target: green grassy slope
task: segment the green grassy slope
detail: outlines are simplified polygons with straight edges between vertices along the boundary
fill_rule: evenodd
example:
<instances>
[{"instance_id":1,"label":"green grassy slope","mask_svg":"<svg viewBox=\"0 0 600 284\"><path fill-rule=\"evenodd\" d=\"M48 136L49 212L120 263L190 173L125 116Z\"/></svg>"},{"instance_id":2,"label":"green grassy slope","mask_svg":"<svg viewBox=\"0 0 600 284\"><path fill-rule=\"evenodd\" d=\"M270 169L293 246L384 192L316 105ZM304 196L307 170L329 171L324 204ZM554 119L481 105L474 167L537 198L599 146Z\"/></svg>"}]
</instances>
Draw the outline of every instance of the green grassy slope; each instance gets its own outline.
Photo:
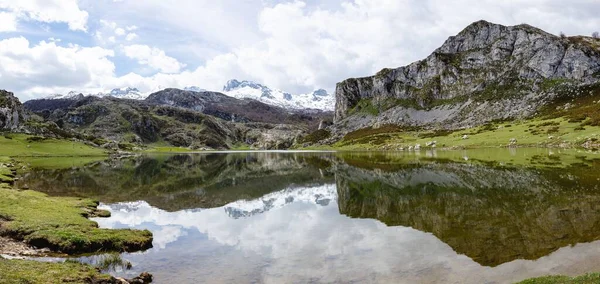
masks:
<instances>
[{"instance_id":1,"label":"green grassy slope","mask_svg":"<svg viewBox=\"0 0 600 284\"><path fill-rule=\"evenodd\" d=\"M89 146L80 142L58 139L49 139L23 134L6 134L0 137L0 156L23 157L30 156L107 156L105 150Z\"/></svg>"}]
</instances>

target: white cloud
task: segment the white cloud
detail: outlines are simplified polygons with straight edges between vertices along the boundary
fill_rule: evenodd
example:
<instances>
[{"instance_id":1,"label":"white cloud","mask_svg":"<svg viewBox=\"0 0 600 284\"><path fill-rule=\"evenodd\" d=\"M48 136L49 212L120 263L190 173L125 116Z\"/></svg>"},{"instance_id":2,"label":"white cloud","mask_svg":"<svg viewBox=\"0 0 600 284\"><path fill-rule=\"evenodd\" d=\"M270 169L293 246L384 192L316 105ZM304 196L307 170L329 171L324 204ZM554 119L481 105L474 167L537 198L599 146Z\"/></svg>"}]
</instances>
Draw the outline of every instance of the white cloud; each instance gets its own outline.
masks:
<instances>
[{"instance_id":1,"label":"white cloud","mask_svg":"<svg viewBox=\"0 0 600 284\"><path fill-rule=\"evenodd\" d=\"M232 78L255 80L290 92L303 93L318 88L325 88L332 91L336 83L347 78L371 75L385 67L399 67L425 57L444 42L447 37L455 34L472 22L482 19L508 25L528 22L554 33L563 30L568 33L589 33L595 25L600 27L600 19L588 11L593 6L589 1L583 0L571 3L583 9L562 9L562 2L554 0L519 1L515 3L486 0L482 1L462 0L450 2L439 0L416 1L379 0L375 1L356 0L352 1L341 1L336 5L328 5L329 11L301 1L283 3L258 10L256 15L250 15L253 10L249 9L244 16L255 21L254 27L246 22L244 27L231 22L224 26L223 21L198 22L185 16L193 10L195 14L203 4L199 3L195 5L184 1L182 5L174 6L149 1L128 3L151 14L159 9L168 15L180 13L177 17L169 17L164 23L166 30L200 35L212 41L206 45L214 45L226 41L234 46L209 58L197 69L170 75L160 74L142 79L146 85L179 87L189 85L197 85L207 89L220 90L223 83ZM160 48L167 45L170 50L181 42L169 38L169 42L154 39L153 44ZM226 1L211 9L218 15L227 16L219 13L226 10ZM145 25L153 25L152 20L144 17ZM195 47L195 41L182 43ZM183 56L191 53L183 47Z\"/></svg>"},{"instance_id":2,"label":"white cloud","mask_svg":"<svg viewBox=\"0 0 600 284\"><path fill-rule=\"evenodd\" d=\"M586 0L571 1L566 9L563 0L516 0L512 1L472 0L369 0L291 1L272 5L281 1L263 0L246 1L230 0L216 1L202 0L179 0L178 5L158 0L113 2L92 0L68 1L18 1L0 0L0 8L19 19L45 18L41 14L52 14L46 18L68 23L71 29L85 27L88 11L93 22L101 24L91 37L100 46L117 48L121 45L129 46L128 56L160 73L150 76L131 73L117 78L112 74L96 85L77 86L75 79L71 85L78 89L89 88L135 86L146 92L162 87L182 87L192 85L218 91L228 79L234 78L255 80L292 93L305 93L317 88L325 88L332 92L336 83L349 77L371 75L385 67L398 67L427 56L449 36L454 35L470 23L480 19L508 25L526 22L553 33L563 31L568 34L589 34L600 26L600 19L595 12L598 1ZM32 90L53 89L43 84L14 90L33 95ZM0 23L0 30L14 30L14 20ZM119 75L136 70L125 64L119 64ZM62 17L57 16L63 11L76 11ZM66 42L69 37L60 35ZM47 6L56 8L40 9Z\"/></svg>"},{"instance_id":3,"label":"white cloud","mask_svg":"<svg viewBox=\"0 0 600 284\"><path fill-rule=\"evenodd\" d=\"M125 35L126 32L125 31L123 28L116 28L114 31L116 35L121 36Z\"/></svg>"},{"instance_id":4,"label":"white cloud","mask_svg":"<svg viewBox=\"0 0 600 284\"><path fill-rule=\"evenodd\" d=\"M157 48L153 48L146 45L130 45L123 48L125 55L130 58L137 60L138 64L146 65L152 68L160 71L164 73L177 73L187 65L181 63L176 59L167 55L163 50Z\"/></svg>"},{"instance_id":5,"label":"white cloud","mask_svg":"<svg viewBox=\"0 0 600 284\"><path fill-rule=\"evenodd\" d=\"M131 41L139 37L138 36L136 33L128 33L126 37L127 42L128 41Z\"/></svg>"},{"instance_id":6,"label":"white cloud","mask_svg":"<svg viewBox=\"0 0 600 284\"><path fill-rule=\"evenodd\" d=\"M112 21L104 20L99 20L100 25L99 29L95 32L95 36L99 43L103 45L113 45L119 42L123 39L127 41L132 41L138 38L137 34L131 31L138 29L136 26L128 26L124 28L119 26L116 22Z\"/></svg>"},{"instance_id":7,"label":"white cloud","mask_svg":"<svg viewBox=\"0 0 600 284\"><path fill-rule=\"evenodd\" d=\"M35 45L30 45L29 41L22 37L0 40L0 85L9 90L16 90L28 94L48 94L56 92L64 92L77 88L90 88L102 86L104 79L114 77L115 66L109 58L115 55L113 51L97 47L86 48L75 45L71 45L67 47L58 46L55 42L49 42L43 41Z\"/></svg>"},{"instance_id":8,"label":"white cloud","mask_svg":"<svg viewBox=\"0 0 600 284\"><path fill-rule=\"evenodd\" d=\"M109 21L105 20L101 20L99 21L102 26L105 27L109 28L113 30L117 28L117 24L114 22Z\"/></svg>"},{"instance_id":9,"label":"white cloud","mask_svg":"<svg viewBox=\"0 0 600 284\"><path fill-rule=\"evenodd\" d=\"M16 31L17 29L17 19L15 15L10 13L4 12L0 12L0 32L9 32Z\"/></svg>"},{"instance_id":10,"label":"white cloud","mask_svg":"<svg viewBox=\"0 0 600 284\"><path fill-rule=\"evenodd\" d=\"M9 11L19 18L38 21L47 23L51 23L55 22L68 24L69 30L75 30L86 31L87 27L88 13L80 9L76 0L47 0L43 1L29 0L0 0L0 8Z\"/></svg>"}]
</instances>

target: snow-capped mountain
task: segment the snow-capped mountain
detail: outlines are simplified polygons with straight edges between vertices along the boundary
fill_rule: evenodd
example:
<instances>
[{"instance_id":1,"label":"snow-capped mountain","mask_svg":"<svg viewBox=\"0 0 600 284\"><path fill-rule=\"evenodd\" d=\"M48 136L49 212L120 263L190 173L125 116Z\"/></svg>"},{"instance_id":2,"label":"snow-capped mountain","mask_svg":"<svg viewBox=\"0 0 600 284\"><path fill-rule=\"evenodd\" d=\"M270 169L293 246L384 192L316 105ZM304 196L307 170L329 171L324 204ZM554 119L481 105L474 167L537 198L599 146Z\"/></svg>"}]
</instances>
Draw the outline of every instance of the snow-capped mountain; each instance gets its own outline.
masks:
<instances>
[{"instance_id":1,"label":"snow-capped mountain","mask_svg":"<svg viewBox=\"0 0 600 284\"><path fill-rule=\"evenodd\" d=\"M142 100L146 98L150 93L144 93L140 92L137 88L127 87L125 88L116 88L107 93L85 94L83 92L71 91L66 94L54 94L46 97L43 99L71 99L75 98L80 95L90 96L89 95L100 97L107 97L109 96L117 98L128 99Z\"/></svg>"},{"instance_id":2,"label":"snow-capped mountain","mask_svg":"<svg viewBox=\"0 0 600 284\"><path fill-rule=\"evenodd\" d=\"M235 79L231 79L223 88L223 94L240 99L248 98L257 100L269 104L285 108L298 109L310 109L333 110L335 103L335 96L328 94L326 90L320 89L308 94L298 94L294 95L280 90L270 88L261 84L250 81L239 81Z\"/></svg>"},{"instance_id":3,"label":"snow-capped mountain","mask_svg":"<svg viewBox=\"0 0 600 284\"><path fill-rule=\"evenodd\" d=\"M70 91L69 93L65 94L53 94L46 97L43 98L45 99L72 99L77 97L80 95L84 95L80 93L82 92Z\"/></svg>"},{"instance_id":4,"label":"snow-capped mountain","mask_svg":"<svg viewBox=\"0 0 600 284\"><path fill-rule=\"evenodd\" d=\"M275 89L250 81L239 81L234 79L228 81L223 90L223 94L239 99L254 99L264 103L289 109L317 109L331 111L334 109L335 101L335 97L323 89L316 90L312 93L295 95ZM102 92L94 94L72 91L67 94L54 94L46 97L43 99L70 99L75 98L80 95L103 97L112 97L126 99L144 100L153 92L144 93L133 87L126 87L124 88L118 88L114 89L109 92ZM197 92L204 92L208 90L195 86L189 86L182 89L186 91Z\"/></svg>"},{"instance_id":5,"label":"snow-capped mountain","mask_svg":"<svg viewBox=\"0 0 600 284\"><path fill-rule=\"evenodd\" d=\"M116 98L133 99L139 100L144 99L149 95L141 92L136 88L129 87L125 88L120 88L111 90L110 93L102 95L105 96L111 96ZM101 97L102 97L101 93L97 95Z\"/></svg>"}]
</instances>

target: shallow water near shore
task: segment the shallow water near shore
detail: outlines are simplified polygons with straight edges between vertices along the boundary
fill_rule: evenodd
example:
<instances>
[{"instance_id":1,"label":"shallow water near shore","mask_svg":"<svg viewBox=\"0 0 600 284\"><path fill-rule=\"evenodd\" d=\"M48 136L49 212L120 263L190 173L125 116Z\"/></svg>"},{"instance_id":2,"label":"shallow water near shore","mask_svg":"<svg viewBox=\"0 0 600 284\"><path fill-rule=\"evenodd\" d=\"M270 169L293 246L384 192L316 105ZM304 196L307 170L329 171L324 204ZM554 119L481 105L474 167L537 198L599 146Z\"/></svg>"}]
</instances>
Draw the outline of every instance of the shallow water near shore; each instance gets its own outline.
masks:
<instances>
[{"instance_id":1,"label":"shallow water near shore","mask_svg":"<svg viewBox=\"0 0 600 284\"><path fill-rule=\"evenodd\" d=\"M18 182L53 195L97 198L112 214L111 218L95 219L101 227L150 229L154 235L154 248L142 253L122 254L123 258L133 264L132 270L111 272L118 276L135 276L145 270L154 274L156 283L307 283L510 283L532 277L553 274L577 275L589 272L600 272L600 161L595 153L541 149L481 149L464 151L378 152L260 152L152 155L110 160L62 169L40 167L34 169Z\"/></svg>"}]
</instances>

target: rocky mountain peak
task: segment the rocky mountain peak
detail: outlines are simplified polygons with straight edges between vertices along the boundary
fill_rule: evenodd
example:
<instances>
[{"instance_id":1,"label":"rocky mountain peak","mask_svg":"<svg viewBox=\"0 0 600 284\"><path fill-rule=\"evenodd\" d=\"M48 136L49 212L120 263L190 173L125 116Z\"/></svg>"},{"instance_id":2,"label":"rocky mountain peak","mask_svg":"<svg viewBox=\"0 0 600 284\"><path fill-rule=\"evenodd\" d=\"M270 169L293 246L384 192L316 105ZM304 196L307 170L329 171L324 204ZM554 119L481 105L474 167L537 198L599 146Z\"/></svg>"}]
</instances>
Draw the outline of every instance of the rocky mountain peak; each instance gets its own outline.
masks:
<instances>
[{"instance_id":1,"label":"rocky mountain peak","mask_svg":"<svg viewBox=\"0 0 600 284\"><path fill-rule=\"evenodd\" d=\"M269 88L263 85L250 81L245 80L239 81L235 79L230 79L223 88L223 92L233 91L233 90L242 88L247 87L254 89L263 90L263 91L269 89Z\"/></svg>"},{"instance_id":2,"label":"rocky mountain peak","mask_svg":"<svg viewBox=\"0 0 600 284\"><path fill-rule=\"evenodd\" d=\"M313 92L313 96L317 97L319 96L323 97L325 96L329 96L328 92L326 90L322 89L318 89Z\"/></svg>"},{"instance_id":3,"label":"rocky mountain peak","mask_svg":"<svg viewBox=\"0 0 600 284\"><path fill-rule=\"evenodd\" d=\"M125 94L127 93L134 92L138 92L140 91L136 88L132 87L126 87L124 88L116 88L112 90L111 90L110 94L115 95Z\"/></svg>"},{"instance_id":4,"label":"rocky mountain peak","mask_svg":"<svg viewBox=\"0 0 600 284\"><path fill-rule=\"evenodd\" d=\"M430 127L442 125L446 128L457 128L478 125L491 120L527 117L535 114L538 108L561 95L554 87L568 85L575 89L581 86L599 83L600 76L600 42L588 37L559 37L525 24L514 26L505 26L484 21L478 21L468 26L458 34L450 37L427 58L399 68L383 70L371 77L347 79L336 86L336 106L335 121L339 122L351 116L368 117L359 119L348 119L348 131L376 124L393 124Z\"/></svg>"}]
</instances>

